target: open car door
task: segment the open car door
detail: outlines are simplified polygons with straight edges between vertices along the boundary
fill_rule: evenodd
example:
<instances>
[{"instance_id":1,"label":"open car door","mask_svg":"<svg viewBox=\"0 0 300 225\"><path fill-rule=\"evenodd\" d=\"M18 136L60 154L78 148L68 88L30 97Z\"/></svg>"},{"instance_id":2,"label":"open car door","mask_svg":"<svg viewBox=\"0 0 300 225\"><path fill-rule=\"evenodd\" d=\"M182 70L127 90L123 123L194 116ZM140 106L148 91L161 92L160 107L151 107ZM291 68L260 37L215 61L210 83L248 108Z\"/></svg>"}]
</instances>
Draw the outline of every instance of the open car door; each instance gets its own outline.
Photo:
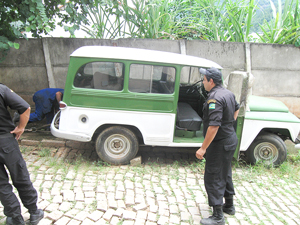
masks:
<instances>
[{"instance_id":1,"label":"open car door","mask_svg":"<svg viewBox=\"0 0 300 225\"><path fill-rule=\"evenodd\" d=\"M237 136L239 141L234 155L234 158L238 160L239 156L240 145L242 137L242 133L245 115L245 114L247 110L247 105L249 89L249 73L245 72L235 71L231 73L230 73L226 79L224 83L227 89L234 93L235 96L237 101L240 105L240 109L239 114L237 119L236 130Z\"/></svg>"}]
</instances>

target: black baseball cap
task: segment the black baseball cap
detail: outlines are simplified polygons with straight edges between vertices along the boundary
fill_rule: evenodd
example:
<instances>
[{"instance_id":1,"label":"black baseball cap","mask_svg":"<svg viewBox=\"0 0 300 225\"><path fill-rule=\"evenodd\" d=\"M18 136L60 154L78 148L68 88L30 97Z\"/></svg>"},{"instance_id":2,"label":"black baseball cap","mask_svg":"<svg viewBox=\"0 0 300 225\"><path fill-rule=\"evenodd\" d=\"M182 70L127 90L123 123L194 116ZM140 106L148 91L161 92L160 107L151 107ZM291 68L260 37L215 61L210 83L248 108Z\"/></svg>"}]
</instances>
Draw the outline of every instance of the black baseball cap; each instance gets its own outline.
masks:
<instances>
[{"instance_id":1,"label":"black baseball cap","mask_svg":"<svg viewBox=\"0 0 300 225\"><path fill-rule=\"evenodd\" d=\"M219 84L217 83L222 83L222 73L217 68L213 67L212 67L208 69L202 68L199 69L199 72L204 75L208 78L209 78L213 79L214 83Z\"/></svg>"}]
</instances>

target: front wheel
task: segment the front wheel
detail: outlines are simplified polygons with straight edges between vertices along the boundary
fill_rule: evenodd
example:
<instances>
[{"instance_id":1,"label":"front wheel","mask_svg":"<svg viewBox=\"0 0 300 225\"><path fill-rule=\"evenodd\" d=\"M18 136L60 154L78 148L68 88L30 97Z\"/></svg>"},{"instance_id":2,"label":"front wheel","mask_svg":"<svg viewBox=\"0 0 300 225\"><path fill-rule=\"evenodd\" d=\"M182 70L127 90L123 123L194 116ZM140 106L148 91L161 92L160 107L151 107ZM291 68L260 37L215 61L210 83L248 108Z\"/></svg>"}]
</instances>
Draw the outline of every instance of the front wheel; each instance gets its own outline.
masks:
<instances>
[{"instance_id":1,"label":"front wheel","mask_svg":"<svg viewBox=\"0 0 300 225\"><path fill-rule=\"evenodd\" d=\"M277 166L284 162L287 156L287 149L285 144L282 139L278 136L274 134L269 134L263 133L265 134L260 135L255 139L246 152L247 161L252 164L254 164L258 162L261 162L266 165L272 165Z\"/></svg>"},{"instance_id":2,"label":"front wheel","mask_svg":"<svg viewBox=\"0 0 300 225\"><path fill-rule=\"evenodd\" d=\"M109 128L108 128L101 132L96 141L96 150L99 157L104 161L115 165L128 164L136 155L138 151L139 146L138 141L135 135L132 131L127 128L119 126L114 126Z\"/></svg>"}]
</instances>

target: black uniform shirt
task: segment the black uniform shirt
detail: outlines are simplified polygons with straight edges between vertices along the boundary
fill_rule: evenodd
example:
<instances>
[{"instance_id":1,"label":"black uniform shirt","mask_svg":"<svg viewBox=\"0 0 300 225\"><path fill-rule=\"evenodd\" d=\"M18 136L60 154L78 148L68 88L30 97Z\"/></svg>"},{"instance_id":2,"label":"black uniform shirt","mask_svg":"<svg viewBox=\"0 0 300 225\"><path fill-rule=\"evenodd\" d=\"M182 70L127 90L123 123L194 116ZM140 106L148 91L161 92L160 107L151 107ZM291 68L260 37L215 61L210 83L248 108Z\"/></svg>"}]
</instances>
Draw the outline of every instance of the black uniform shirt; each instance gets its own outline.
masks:
<instances>
[{"instance_id":1,"label":"black uniform shirt","mask_svg":"<svg viewBox=\"0 0 300 225\"><path fill-rule=\"evenodd\" d=\"M30 107L29 104L18 95L6 86L5 85L0 83L0 135L2 134L9 133L9 132L14 130L15 127L13 123L9 112L6 107L9 107L14 110L17 110L19 114L23 113Z\"/></svg>"},{"instance_id":2,"label":"black uniform shirt","mask_svg":"<svg viewBox=\"0 0 300 225\"><path fill-rule=\"evenodd\" d=\"M234 112L239 109L239 104L236 102L234 94L222 86L214 86L208 94L208 97L203 107L203 134L205 138L207 130L209 126L219 126L219 128L214 141L217 141L229 137L234 131L235 133L234 126L235 121L234 116Z\"/></svg>"}]
</instances>

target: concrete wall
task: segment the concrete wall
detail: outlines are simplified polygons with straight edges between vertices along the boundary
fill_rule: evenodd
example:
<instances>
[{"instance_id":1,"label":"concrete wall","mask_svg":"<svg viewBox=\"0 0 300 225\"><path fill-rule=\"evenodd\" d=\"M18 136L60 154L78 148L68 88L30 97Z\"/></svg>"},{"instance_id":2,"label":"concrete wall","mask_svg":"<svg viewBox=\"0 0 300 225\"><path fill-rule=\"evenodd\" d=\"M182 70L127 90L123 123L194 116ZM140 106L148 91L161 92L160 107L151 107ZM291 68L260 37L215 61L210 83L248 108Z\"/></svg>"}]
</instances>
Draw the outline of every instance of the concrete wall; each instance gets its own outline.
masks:
<instances>
[{"instance_id":1,"label":"concrete wall","mask_svg":"<svg viewBox=\"0 0 300 225\"><path fill-rule=\"evenodd\" d=\"M280 100L288 106L291 112L300 117L300 68L300 48L292 46L269 44L251 44L251 55L252 73L255 77L255 81L253 87L253 94L263 96L269 97Z\"/></svg>"},{"instance_id":2,"label":"concrete wall","mask_svg":"<svg viewBox=\"0 0 300 225\"><path fill-rule=\"evenodd\" d=\"M23 40L18 41L21 45L19 50L11 49L4 62L0 63L0 82L8 86L23 97L28 102L32 101L32 93L40 89L48 87L47 72L45 66L45 62L42 44L42 40L34 39L29 41Z\"/></svg>"},{"instance_id":3,"label":"concrete wall","mask_svg":"<svg viewBox=\"0 0 300 225\"><path fill-rule=\"evenodd\" d=\"M49 87L55 87L64 88L65 81L68 68L69 56L74 50L82 46L89 45L102 45L141 48L165 51L191 55L206 58L215 61L223 67L223 71L224 79L231 72L236 70L250 72L254 75L253 94L263 96L269 97L280 100L285 103L294 114L300 117L300 96L300 58L300 48L292 46L286 45L243 43L222 42L208 41L190 41L182 40L178 41L166 40L140 39L128 39L110 40L88 39L56 38L44 38L40 39L19 40L20 46L19 50L12 49L8 55L4 62L0 63L0 81L11 88L20 95L33 106L32 97L33 93L38 90Z\"/></svg>"}]
</instances>

